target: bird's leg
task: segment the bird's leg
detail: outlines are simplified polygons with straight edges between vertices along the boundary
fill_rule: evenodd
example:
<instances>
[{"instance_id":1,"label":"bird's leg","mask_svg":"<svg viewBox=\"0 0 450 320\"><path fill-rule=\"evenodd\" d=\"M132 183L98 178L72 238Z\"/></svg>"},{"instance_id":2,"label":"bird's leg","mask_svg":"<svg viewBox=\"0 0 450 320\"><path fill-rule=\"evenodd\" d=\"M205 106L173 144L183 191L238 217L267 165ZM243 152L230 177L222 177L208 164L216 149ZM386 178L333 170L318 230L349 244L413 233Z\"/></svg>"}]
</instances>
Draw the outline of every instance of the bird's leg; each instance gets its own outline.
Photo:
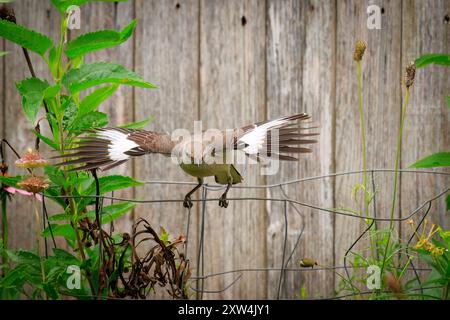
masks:
<instances>
[{"instance_id":1,"label":"bird's leg","mask_svg":"<svg viewBox=\"0 0 450 320\"><path fill-rule=\"evenodd\" d=\"M193 205L191 198L191 196L195 191L201 187L203 183L203 179L202 178L198 178L198 185L197 185L187 194L186 195L183 202L183 206L186 208L191 208Z\"/></svg>"},{"instance_id":2,"label":"bird's leg","mask_svg":"<svg viewBox=\"0 0 450 320\"><path fill-rule=\"evenodd\" d=\"M228 177L228 183L225 191L219 199L219 206L227 209L229 202L227 199L227 194L230 189L232 185L232 178L230 174Z\"/></svg>"}]
</instances>

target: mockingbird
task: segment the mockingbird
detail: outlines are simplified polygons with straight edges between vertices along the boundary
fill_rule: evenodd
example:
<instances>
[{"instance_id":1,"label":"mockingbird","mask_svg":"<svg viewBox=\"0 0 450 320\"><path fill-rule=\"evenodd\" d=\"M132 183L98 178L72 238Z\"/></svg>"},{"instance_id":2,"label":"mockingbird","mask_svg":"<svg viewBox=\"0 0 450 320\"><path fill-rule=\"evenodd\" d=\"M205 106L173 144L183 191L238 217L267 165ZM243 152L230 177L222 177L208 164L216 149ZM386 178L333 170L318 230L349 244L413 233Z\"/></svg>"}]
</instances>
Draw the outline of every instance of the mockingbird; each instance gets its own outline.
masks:
<instances>
[{"instance_id":1,"label":"mockingbird","mask_svg":"<svg viewBox=\"0 0 450 320\"><path fill-rule=\"evenodd\" d=\"M184 207L188 208L192 207L191 195L202 185L205 177L214 176L216 183L228 186L219 201L219 206L226 208L228 205L227 194L232 185L242 182L243 178L234 165L226 160L228 154L235 152L240 152L257 161L278 160L294 161L298 159L287 154L293 153L306 153L311 152L307 145L317 142L309 138L318 134L309 130L315 128L304 124L310 117L304 113L261 122L230 130L217 131L211 135L205 134L209 131L198 134L193 134L178 140L174 139L168 134L142 130L118 128L106 128L98 129L89 135L80 138L75 143L76 148L68 149L69 153L62 155L57 158L76 158L57 164L62 165L85 164L71 170L108 170L125 162L132 157L153 153L157 153L174 157L177 162L186 173L198 179L198 185L186 194L183 203Z\"/></svg>"}]
</instances>

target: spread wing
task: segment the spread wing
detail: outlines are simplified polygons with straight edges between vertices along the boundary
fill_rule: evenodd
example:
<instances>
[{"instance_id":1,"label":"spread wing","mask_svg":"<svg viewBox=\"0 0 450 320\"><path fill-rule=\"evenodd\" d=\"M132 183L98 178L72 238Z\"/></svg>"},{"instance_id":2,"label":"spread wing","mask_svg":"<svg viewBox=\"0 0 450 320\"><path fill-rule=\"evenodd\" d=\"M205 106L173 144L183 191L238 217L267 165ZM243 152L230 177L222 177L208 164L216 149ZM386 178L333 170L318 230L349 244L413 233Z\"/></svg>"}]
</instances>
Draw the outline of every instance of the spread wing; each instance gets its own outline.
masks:
<instances>
[{"instance_id":1,"label":"spread wing","mask_svg":"<svg viewBox=\"0 0 450 320\"><path fill-rule=\"evenodd\" d=\"M312 151L308 145L318 142L311 138L319 134L310 130L317 129L306 122L311 118L306 114L302 114L287 116L272 120L261 122L235 129L231 133L223 132L224 138L223 144L215 143L216 153L219 149L225 151L230 149L243 151L248 156L257 160L265 159L294 160L298 159L287 154L293 154L308 153Z\"/></svg>"},{"instance_id":2,"label":"spread wing","mask_svg":"<svg viewBox=\"0 0 450 320\"><path fill-rule=\"evenodd\" d=\"M62 162L56 165L62 165L85 164L72 170L73 171L98 169L107 170L119 165L125 162L134 156L140 156L149 153L153 153L170 154L174 144L171 140L169 135L144 130L140 130L117 128L104 128L95 130L93 135L83 137L74 143L76 147L65 150L70 152L54 158L77 158L71 160Z\"/></svg>"}]
</instances>

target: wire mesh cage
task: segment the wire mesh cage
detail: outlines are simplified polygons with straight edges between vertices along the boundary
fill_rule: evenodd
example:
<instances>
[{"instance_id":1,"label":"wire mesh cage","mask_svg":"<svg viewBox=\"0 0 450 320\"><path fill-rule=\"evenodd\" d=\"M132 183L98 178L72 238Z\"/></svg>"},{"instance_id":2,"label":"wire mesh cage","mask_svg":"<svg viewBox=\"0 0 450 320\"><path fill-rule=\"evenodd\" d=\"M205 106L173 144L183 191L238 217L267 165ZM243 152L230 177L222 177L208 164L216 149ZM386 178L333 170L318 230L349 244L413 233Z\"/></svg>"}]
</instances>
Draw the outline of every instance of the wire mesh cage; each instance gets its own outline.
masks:
<instances>
[{"instance_id":1,"label":"wire mesh cage","mask_svg":"<svg viewBox=\"0 0 450 320\"><path fill-rule=\"evenodd\" d=\"M218 200L214 194L225 186L203 184L199 198L193 200L197 205L190 209L181 208L182 199L141 199L117 197L113 194L99 197L102 201L126 201L150 206L180 203L179 216L173 219L179 225L182 218L182 232L187 240L181 250L193 271L189 284L189 298L203 299L208 298L261 297L261 292L246 292L242 294L242 290L264 289L263 297L270 299L294 299L298 298L323 299L363 298L374 293L365 286L368 263L355 262L355 257L370 255L370 243L390 226L395 233L392 242L399 246L395 251L397 267L409 273L412 285L406 291L410 293L430 289L422 284L430 269L416 262L410 248L414 240L414 236L428 218L444 227L449 223L445 213L443 197L450 191L448 185L450 173L444 171L400 170L398 175L403 182L398 194L402 195L402 201L397 207L394 217L389 214L392 198L391 181L396 171L389 169L367 170L372 188L372 198L367 209L358 199L358 191L355 185L361 178L362 171L353 171L296 179L281 183L262 185L243 185L234 187L236 194L228 199L237 206L243 202L265 202L270 222L266 226L266 252L245 251L248 259L227 269L229 256L218 255L211 250L221 250L212 246L218 244L208 242L214 232L214 227L207 221L213 217L208 212L213 207L206 205ZM320 203L311 203L301 198L308 198L308 190L313 193L320 189L313 185L327 181L338 191L334 193L333 206L327 207ZM174 181L146 181L147 185L156 188L163 186L188 186L194 183ZM242 189L265 190L266 196L242 196ZM257 255L271 255L262 265L254 264ZM332 235L323 236L325 222L333 226ZM371 248L380 262L380 248ZM43 205L44 217L49 217L44 200ZM400 262L410 258L406 266ZM226 218L228 208L221 213ZM244 242L247 234L240 233ZM231 245L224 241L223 247ZM265 213L251 212L256 215ZM194 227L193 218L197 221ZM351 282L356 279L357 285Z\"/></svg>"}]
</instances>

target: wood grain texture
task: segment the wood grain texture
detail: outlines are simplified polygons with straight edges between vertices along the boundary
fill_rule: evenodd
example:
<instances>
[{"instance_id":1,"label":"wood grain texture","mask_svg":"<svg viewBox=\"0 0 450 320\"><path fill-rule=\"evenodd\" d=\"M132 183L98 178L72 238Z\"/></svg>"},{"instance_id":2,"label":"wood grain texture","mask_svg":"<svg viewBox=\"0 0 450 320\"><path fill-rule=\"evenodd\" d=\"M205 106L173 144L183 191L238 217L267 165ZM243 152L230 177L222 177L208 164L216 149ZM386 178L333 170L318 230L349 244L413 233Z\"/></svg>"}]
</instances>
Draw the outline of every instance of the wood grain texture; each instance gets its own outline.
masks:
<instances>
[{"instance_id":1,"label":"wood grain texture","mask_svg":"<svg viewBox=\"0 0 450 320\"><path fill-rule=\"evenodd\" d=\"M25 118L22 109L20 96L16 88L15 83L31 76L29 71L21 47L6 41L5 50L10 52L5 58L5 74L8 78L5 82L4 101L5 112L3 116L5 117L5 137L16 149L22 155L28 148L34 148L35 137L32 131L33 127ZM10 248L34 248L36 243L34 224L34 218L31 198L15 195L9 205ZM16 15L17 23L48 35L55 41L58 34L58 28L53 27L59 23L59 15L49 2L40 2L26 0L12 3ZM37 76L41 78L48 78L49 74L46 64L35 54L30 52L31 61ZM24 170L16 168L14 164L16 157L8 151L7 161L10 167L10 174L25 174ZM42 145L42 153L48 156L48 149ZM46 133L46 126L41 129Z\"/></svg>"},{"instance_id":2,"label":"wood grain texture","mask_svg":"<svg viewBox=\"0 0 450 320\"><path fill-rule=\"evenodd\" d=\"M135 59L136 71L146 79L158 85L159 89L147 90L136 88L135 95L135 117L138 121L152 116L154 120L146 129L155 131L171 133L176 129L182 129L193 130L193 123L198 117L198 101L199 97L198 88L198 24L199 6L198 1L182 1L177 9L177 1L167 1L158 0L154 1L136 1L136 16L140 21L136 33L136 42ZM157 231L161 225L174 237L186 233L186 227L188 211L179 203L168 203L141 205L135 209L135 219L142 217L148 220ZM142 180L173 181L196 181L190 178L175 164L168 158L161 155L149 155L135 160L135 177ZM181 199L194 186L154 185L148 185L136 189L136 198L141 199ZM191 256L193 265L196 251L196 211L195 206L191 211L191 216L188 259Z\"/></svg>"},{"instance_id":3,"label":"wood grain texture","mask_svg":"<svg viewBox=\"0 0 450 320\"><path fill-rule=\"evenodd\" d=\"M205 128L232 128L264 119L265 115L265 6L264 1L201 1L200 30L201 58L200 73L200 114ZM241 268L264 267L266 262L265 231L266 220L263 201L231 201L227 209L219 208L215 201L207 203L205 229L205 274ZM226 291L218 294L208 294L206 298L230 298L238 296L242 298L266 298L266 273L261 273L244 273L241 279ZM225 277L217 277L209 279L205 282L205 290L221 290L231 283L239 274L232 274ZM244 177L245 184L250 185L263 183L258 166L253 165L246 168L238 167ZM232 189L228 196L264 196L262 190L246 190ZM209 196L219 198L221 192L209 192Z\"/></svg>"},{"instance_id":4,"label":"wood grain texture","mask_svg":"<svg viewBox=\"0 0 450 320\"><path fill-rule=\"evenodd\" d=\"M86 62L107 61L120 63L158 85L159 89L145 89L122 86L101 108L110 115L111 126L155 117L146 129L171 133L180 127L193 132L195 120L202 120L202 128L231 128L278 116L302 112L310 113L320 127L319 143L297 163L281 163L277 175L261 176L260 166L237 166L245 178L243 186L282 182L299 178L362 169L356 73L356 65L352 57L356 39L363 39L368 45L362 64L364 105L369 168L393 168L397 135L404 91L401 86L405 65L425 52L449 53L450 25L445 15L450 15L450 3L446 0L348 0L338 1L304 0L178 0L137 0L124 3L92 3L81 8L81 30L71 32L71 38L86 32L103 29L120 30L134 18L139 20L135 35L121 46L88 54ZM287 247L283 248L285 224L284 202L231 201L227 209L219 208L217 201L207 202L204 218L204 275L246 268L280 268L284 257L286 268L298 268L300 258L313 258L322 266L342 266L344 253L366 226L364 221L287 205ZM401 161L402 168L431 153L450 149L449 116L443 97L449 94L450 80L448 67L430 66L417 71L415 83L411 90L406 120ZM30 76L20 48L2 39L3 50L10 51L0 64L0 131L22 153L34 144L32 126L25 120L15 82ZM231 189L229 197L266 197L283 198L284 194L301 202L327 208L358 208L351 197L351 189L363 180L361 173L294 184L270 189ZM278 298L280 271L242 272L242 277L225 291L241 273L211 277L204 281L205 299ZM116 231L129 231L134 218L144 217L157 231L161 225L174 237L186 232L187 211L180 202L141 205L131 214L116 223ZM394 217L404 216L426 200L448 187L450 179L426 174L404 174L400 178L401 189ZM330 296L339 283L339 277L331 271L285 272L279 298L299 298L302 286L310 298ZM159 155L147 155L114 170L147 181L195 181L168 159ZM22 0L13 4L19 23L58 39L59 15L49 2ZM16 196L9 206L11 248L31 248L35 245L34 224L29 198ZM141 199L182 199L193 186L149 184L116 195ZM391 212L393 173L375 173L377 216L387 218ZM191 211L188 257L195 276L201 267L196 260L202 223L202 203L195 203ZM382 9L382 30L370 30L366 28L367 6L374 3ZM430 220L448 228L450 224L443 199L432 204ZM48 77L47 67L35 55L31 54L38 77ZM14 166L14 157L7 152L12 174L25 173ZM208 190L207 198L218 198L223 191ZM403 238L410 233L402 224L396 224ZM355 248L361 250L369 244L365 238ZM157 293L156 298L168 298L164 293Z\"/></svg>"},{"instance_id":5,"label":"wood grain texture","mask_svg":"<svg viewBox=\"0 0 450 320\"><path fill-rule=\"evenodd\" d=\"M106 29L110 29L120 31L134 19L134 2L122 3L91 3L81 8L81 28L78 30L70 30L70 39L74 39L82 34ZM134 88L130 86L120 86L116 92L102 104L99 110L108 114L110 122L109 126L118 126L134 121ZM130 70L134 70L134 37L131 37L128 41L117 47L96 51L85 56L85 63L90 63L103 61L121 64ZM114 227L115 231L130 232L132 227L133 215L130 213L115 221ZM131 161L126 165L120 166L103 174L117 174L133 176L133 166ZM123 198L134 198L134 189L117 191L114 195ZM92 89L84 91L83 96L93 91ZM109 205L111 201L105 201L103 205Z\"/></svg>"},{"instance_id":6,"label":"wood grain texture","mask_svg":"<svg viewBox=\"0 0 450 320\"><path fill-rule=\"evenodd\" d=\"M449 126L450 115L443 96L449 95L450 81L450 68L435 66L429 66L417 70L415 82L410 91L410 97L406 117L404 137L402 149L402 167L406 168L416 161L434 153L450 149ZM444 18L450 14L450 3L446 1L404 1L403 5L402 64L402 74L407 63L426 53L448 53L450 49L450 25ZM438 194L448 187L450 181L449 177L426 174L403 175L401 182L402 190L401 199L402 213L405 217L415 208L430 198ZM450 224L448 214L446 214L444 196L433 203L428 217L431 222L439 224L444 228L449 228ZM405 235L409 234L409 230L405 228Z\"/></svg>"},{"instance_id":7,"label":"wood grain texture","mask_svg":"<svg viewBox=\"0 0 450 320\"><path fill-rule=\"evenodd\" d=\"M333 162L332 143L334 76L334 3L319 1L290 1L286 2L269 1L268 11L267 50L267 110L268 118L301 112L305 112L311 115L314 122L321 125L317 131L320 135L318 144L313 147L313 154L302 156L298 163L281 163L279 172L275 175L267 177L268 183L277 183L296 178L326 174L332 171ZM289 268L298 268L301 258L312 258L324 265L333 265L333 216L297 206L288 205L288 234L284 265ZM309 296L327 296L332 292L333 272L285 272L280 298L299 298L302 286ZM267 238L268 246L268 267L280 268L282 264L285 222L284 203L269 203ZM311 204L327 207L333 207L333 192L331 179L309 183L295 184L284 187L286 195L293 199ZM269 276L269 298L277 298L280 272L271 272ZM276 198L283 198L283 192L278 188L272 188L267 195Z\"/></svg>"},{"instance_id":8,"label":"wood grain texture","mask_svg":"<svg viewBox=\"0 0 450 320\"><path fill-rule=\"evenodd\" d=\"M356 63L353 59L353 53L356 41L360 39L367 43L367 48L362 61L362 84L364 119L366 130L367 168L393 168L395 160L396 137L400 119L401 102L400 98L401 36L401 1L337 1L337 49L336 72L336 121L335 164L336 172L358 170L363 168ZM335 265L341 265L346 251L368 225L362 220L336 215L335 224ZM353 200L352 189L355 185L363 183L363 174L357 174L337 177L335 183L336 188L335 207L364 210L362 192L357 196L358 204ZM373 201L376 205L376 216L386 218L390 216L393 186L393 173L378 173L374 174L376 197ZM366 10L369 4L377 4L382 10L381 30L374 29L370 30L366 27L367 14ZM369 244L367 235L354 249L367 251ZM369 174L368 188L372 193L371 175ZM374 216L373 202L370 207L370 216ZM378 228L385 228L388 224L378 223ZM394 212L394 217L398 217L398 209Z\"/></svg>"}]
</instances>

